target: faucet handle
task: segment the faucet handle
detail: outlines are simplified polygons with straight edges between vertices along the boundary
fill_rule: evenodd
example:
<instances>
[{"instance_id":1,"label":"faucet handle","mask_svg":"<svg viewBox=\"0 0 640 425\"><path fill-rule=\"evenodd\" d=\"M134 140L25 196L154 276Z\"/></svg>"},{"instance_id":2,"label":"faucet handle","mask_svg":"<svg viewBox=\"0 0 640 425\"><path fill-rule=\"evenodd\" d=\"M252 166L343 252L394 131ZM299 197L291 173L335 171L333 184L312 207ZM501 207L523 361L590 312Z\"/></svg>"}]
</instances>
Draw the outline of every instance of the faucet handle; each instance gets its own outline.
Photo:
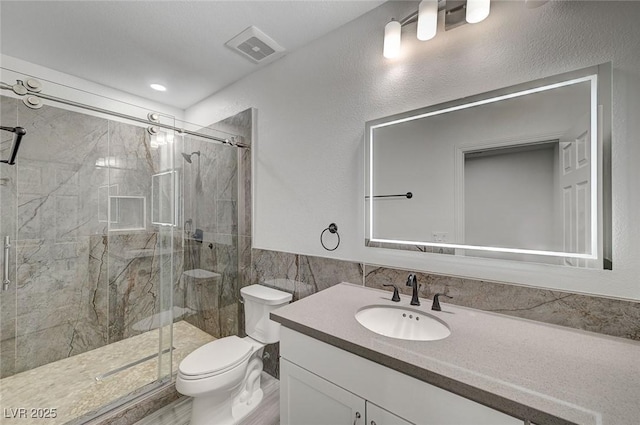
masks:
<instances>
[{"instance_id":1,"label":"faucet handle","mask_svg":"<svg viewBox=\"0 0 640 425\"><path fill-rule=\"evenodd\" d=\"M432 310L437 311L441 311L441 307L439 301L439 297L442 296L446 297L447 298L451 299L454 298L443 293L436 293L433 298Z\"/></svg>"},{"instance_id":2,"label":"faucet handle","mask_svg":"<svg viewBox=\"0 0 640 425\"><path fill-rule=\"evenodd\" d=\"M391 300L394 302L399 302L400 300L398 287L394 284L383 284L383 286L387 287L392 286L394 289L393 295Z\"/></svg>"}]
</instances>

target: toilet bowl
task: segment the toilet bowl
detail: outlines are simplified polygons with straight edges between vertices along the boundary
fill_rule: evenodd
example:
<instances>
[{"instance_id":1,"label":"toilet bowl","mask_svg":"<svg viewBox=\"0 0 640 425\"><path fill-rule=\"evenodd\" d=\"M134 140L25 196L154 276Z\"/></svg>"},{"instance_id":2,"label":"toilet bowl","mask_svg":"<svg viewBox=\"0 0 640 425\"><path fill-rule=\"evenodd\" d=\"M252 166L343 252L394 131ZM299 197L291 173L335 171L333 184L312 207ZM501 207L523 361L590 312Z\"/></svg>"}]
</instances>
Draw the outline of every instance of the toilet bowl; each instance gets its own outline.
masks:
<instances>
[{"instance_id":1,"label":"toilet bowl","mask_svg":"<svg viewBox=\"0 0 640 425\"><path fill-rule=\"evenodd\" d=\"M279 339L279 324L269 319L269 313L275 309L288 303L292 298L291 294L259 285L253 285L241 289L241 294L244 300L247 337L229 336L206 344L190 354L180 363L176 383L176 390L182 394L193 397L191 425L235 425L261 402L263 395L260 385L260 375L263 369L262 356L264 346L268 343L276 343Z\"/></svg>"}]
</instances>

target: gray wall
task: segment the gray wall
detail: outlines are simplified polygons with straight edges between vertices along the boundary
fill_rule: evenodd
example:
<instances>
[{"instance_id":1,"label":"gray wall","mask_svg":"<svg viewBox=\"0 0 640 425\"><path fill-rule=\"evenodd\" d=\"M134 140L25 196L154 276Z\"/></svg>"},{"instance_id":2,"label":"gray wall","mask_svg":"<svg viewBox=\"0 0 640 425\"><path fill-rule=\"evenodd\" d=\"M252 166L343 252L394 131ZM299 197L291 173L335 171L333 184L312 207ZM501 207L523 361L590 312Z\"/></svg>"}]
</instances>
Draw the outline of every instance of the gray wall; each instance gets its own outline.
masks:
<instances>
[{"instance_id":1,"label":"gray wall","mask_svg":"<svg viewBox=\"0 0 640 425\"><path fill-rule=\"evenodd\" d=\"M400 19L416 11L417 2L390 1L224 89L185 111L187 121L208 122L250 107L258 108L255 174L257 185L254 241L257 248L412 269L437 274L462 276L560 290L640 300L640 288L637 277L640 273L640 227L637 218L640 207L640 193L635 186L640 179L640 119L640 58L636 48L640 44L639 1L552 1L537 9L528 9L519 1L492 1L490 15L484 22L439 32L434 39L423 43L415 39L415 25L403 29L403 52L399 58L387 61L382 55L383 26L392 18ZM364 242L364 159L364 122L374 119L611 61L613 65L612 107L613 230L614 270L571 270L558 266L517 264L507 261L461 258L365 248ZM333 221L342 229L341 249L328 254L318 242L319 232Z\"/></svg>"}]
</instances>

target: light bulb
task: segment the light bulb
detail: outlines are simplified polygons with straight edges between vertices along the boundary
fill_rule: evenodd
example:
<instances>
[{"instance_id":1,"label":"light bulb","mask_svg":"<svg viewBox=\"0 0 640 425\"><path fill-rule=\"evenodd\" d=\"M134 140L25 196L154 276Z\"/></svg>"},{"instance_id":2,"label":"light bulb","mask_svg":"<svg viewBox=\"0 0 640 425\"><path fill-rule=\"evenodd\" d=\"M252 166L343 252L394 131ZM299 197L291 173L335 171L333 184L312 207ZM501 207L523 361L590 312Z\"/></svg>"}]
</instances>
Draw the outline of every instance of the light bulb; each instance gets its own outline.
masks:
<instances>
[{"instance_id":1,"label":"light bulb","mask_svg":"<svg viewBox=\"0 0 640 425\"><path fill-rule=\"evenodd\" d=\"M394 58L398 56L400 52L401 42L401 24L393 19L392 21L385 25L383 56L386 58Z\"/></svg>"},{"instance_id":2,"label":"light bulb","mask_svg":"<svg viewBox=\"0 0 640 425\"><path fill-rule=\"evenodd\" d=\"M165 86L161 85L161 84L154 83L149 85L154 90L163 92L167 90Z\"/></svg>"},{"instance_id":3,"label":"light bulb","mask_svg":"<svg viewBox=\"0 0 640 425\"><path fill-rule=\"evenodd\" d=\"M424 0L419 4L417 30L417 38L422 41L430 40L436 35L437 29L438 7L438 0Z\"/></svg>"},{"instance_id":4,"label":"light bulb","mask_svg":"<svg viewBox=\"0 0 640 425\"><path fill-rule=\"evenodd\" d=\"M466 21L469 23L477 23L482 21L489 16L490 8L490 0L467 0L466 7Z\"/></svg>"}]
</instances>

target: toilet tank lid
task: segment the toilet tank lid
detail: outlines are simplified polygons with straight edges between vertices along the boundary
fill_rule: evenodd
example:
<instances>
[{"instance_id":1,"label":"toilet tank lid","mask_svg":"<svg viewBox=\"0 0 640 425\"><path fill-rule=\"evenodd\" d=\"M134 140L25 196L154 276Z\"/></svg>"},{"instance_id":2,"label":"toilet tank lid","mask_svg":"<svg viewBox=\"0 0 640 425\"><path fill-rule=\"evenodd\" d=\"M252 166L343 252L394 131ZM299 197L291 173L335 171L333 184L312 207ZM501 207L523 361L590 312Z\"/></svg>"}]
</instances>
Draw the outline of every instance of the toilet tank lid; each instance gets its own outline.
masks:
<instances>
[{"instance_id":1,"label":"toilet tank lid","mask_svg":"<svg viewBox=\"0 0 640 425\"><path fill-rule=\"evenodd\" d=\"M243 297L249 299L268 305L274 305L288 303L292 298L292 294L257 284L241 288L240 292Z\"/></svg>"}]
</instances>

